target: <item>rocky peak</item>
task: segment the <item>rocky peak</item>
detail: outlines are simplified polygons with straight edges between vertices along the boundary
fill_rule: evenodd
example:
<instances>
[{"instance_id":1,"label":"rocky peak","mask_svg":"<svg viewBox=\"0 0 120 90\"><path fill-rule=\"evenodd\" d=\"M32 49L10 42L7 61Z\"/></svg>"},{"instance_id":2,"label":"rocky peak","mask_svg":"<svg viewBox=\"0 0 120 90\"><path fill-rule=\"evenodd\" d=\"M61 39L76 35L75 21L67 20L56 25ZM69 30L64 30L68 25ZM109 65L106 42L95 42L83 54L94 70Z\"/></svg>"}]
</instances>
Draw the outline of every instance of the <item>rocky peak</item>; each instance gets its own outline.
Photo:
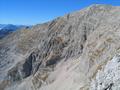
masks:
<instances>
[{"instance_id":1,"label":"rocky peak","mask_svg":"<svg viewBox=\"0 0 120 90\"><path fill-rule=\"evenodd\" d=\"M91 81L95 79L99 72L98 71L102 69L107 63L115 55L120 52L120 29L119 25L120 15L120 8L112 6L107 5L93 5L89 7L76 12L71 13L66 15L62 17L57 18L49 22L43 24L39 24L27 29L20 30L15 32L0 40L0 79L2 79L0 82L0 88L10 90L43 90L88 90L95 87L91 86ZM97 81L95 80L93 85L96 85ZM109 83L110 87L114 84L110 84Z\"/></svg>"}]
</instances>

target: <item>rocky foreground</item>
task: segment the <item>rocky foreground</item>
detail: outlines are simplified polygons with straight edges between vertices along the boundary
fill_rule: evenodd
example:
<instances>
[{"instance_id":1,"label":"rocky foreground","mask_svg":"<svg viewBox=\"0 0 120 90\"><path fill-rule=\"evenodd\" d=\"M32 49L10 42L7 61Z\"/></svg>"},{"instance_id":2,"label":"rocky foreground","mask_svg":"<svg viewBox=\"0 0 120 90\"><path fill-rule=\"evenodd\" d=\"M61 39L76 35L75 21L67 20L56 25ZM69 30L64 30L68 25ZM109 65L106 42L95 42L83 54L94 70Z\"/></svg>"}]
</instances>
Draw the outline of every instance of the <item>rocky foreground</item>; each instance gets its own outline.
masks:
<instances>
[{"instance_id":1,"label":"rocky foreground","mask_svg":"<svg viewBox=\"0 0 120 90\"><path fill-rule=\"evenodd\" d=\"M64 16L63 17L59 17L52 21L45 23L36 25L31 28L20 30L12 33L0 40L0 90L120 90L120 32L120 7L115 6L103 5L92 5L89 7L81 10Z\"/></svg>"}]
</instances>

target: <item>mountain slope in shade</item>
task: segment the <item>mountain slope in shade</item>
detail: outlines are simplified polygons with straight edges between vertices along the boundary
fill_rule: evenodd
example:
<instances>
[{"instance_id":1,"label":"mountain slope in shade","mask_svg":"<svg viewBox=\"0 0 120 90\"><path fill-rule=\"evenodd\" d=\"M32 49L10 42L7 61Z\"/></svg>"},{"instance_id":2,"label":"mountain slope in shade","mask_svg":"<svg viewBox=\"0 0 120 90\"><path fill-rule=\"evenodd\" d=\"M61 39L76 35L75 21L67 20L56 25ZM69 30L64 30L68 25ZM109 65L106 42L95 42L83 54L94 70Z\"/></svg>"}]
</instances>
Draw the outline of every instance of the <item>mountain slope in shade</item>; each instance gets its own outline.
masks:
<instances>
[{"instance_id":1,"label":"mountain slope in shade","mask_svg":"<svg viewBox=\"0 0 120 90\"><path fill-rule=\"evenodd\" d=\"M115 90L113 89L119 90L120 85L119 83L119 69L114 68L119 68L119 57L117 56L115 60L111 58L120 53L120 7L118 7L107 5L92 5L88 7L79 11L68 14L62 17L59 17L49 22L44 23L36 25L31 28L19 30L14 32L10 34L6 37L0 40L0 89L3 90L111 90ZM114 79L110 76L116 75ZM118 73L115 73L114 70L116 70ZM115 67L110 66L114 65ZM108 77L105 79L103 78Z\"/></svg>"}]
</instances>

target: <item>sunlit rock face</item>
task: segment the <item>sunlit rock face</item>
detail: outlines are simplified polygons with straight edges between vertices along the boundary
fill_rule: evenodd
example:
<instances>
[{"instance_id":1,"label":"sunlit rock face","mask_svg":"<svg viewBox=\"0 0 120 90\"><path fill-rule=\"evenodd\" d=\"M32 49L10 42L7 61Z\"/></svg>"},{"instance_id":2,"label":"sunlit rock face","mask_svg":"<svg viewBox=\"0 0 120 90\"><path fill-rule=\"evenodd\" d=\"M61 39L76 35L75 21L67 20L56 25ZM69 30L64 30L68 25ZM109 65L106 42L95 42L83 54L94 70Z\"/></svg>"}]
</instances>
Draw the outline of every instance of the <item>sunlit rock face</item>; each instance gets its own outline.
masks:
<instances>
[{"instance_id":1,"label":"sunlit rock face","mask_svg":"<svg viewBox=\"0 0 120 90\"><path fill-rule=\"evenodd\" d=\"M25 28L22 30L17 31L11 34L0 40L0 90L90 90L105 89L103 90L118 88L117 84L113 83L112 74L116 74L116 79L119 73L113 73L118 64L115 60L116 63L112 62L112 58L120 52L120 7L116 7L107 5L92 5L89 7L73 13L68 14L62 17L57 18L49 22L41 24L36 25L30 28ZM107 63L110 61L115 64L116 67L111 66L113 71L113 72L107 73L110 69ZM108 76L107 75L112 76L108 79L112 80L107 84L108 80L103 78ZM97 85L98 81L102 81L101 79L104 79L101 86Z\"/></svg>"},{"instance_id":2,"label":"sunlit rock face","mask_svg":"<svg viewBox=\"0 0 120 90\"><path fill-rule=\"evenodd\" d=\"M91 85L91 89L89 90L120 90L120 55L116 55L118 56L115 56L112 60L108 62L106 66L100 71L99 70L94 81L92 81Z\"/></svg>"}]
</instances>

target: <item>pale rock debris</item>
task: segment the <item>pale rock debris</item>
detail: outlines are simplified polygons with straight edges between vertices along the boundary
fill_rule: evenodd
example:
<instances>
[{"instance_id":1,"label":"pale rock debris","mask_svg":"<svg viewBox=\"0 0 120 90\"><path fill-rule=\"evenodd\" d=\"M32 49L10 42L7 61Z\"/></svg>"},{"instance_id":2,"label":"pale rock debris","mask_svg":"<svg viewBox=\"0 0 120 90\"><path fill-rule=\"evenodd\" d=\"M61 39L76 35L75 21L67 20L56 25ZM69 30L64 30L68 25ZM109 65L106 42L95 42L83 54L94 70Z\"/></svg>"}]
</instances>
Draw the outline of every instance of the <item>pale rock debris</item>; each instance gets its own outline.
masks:
<instances>
[{"instance_id":1,"label":"pale rock debris","mask_svg":"<svg viewBox=\"0 0 120 90\"><path fill-rule=\"evenodd\" d=\"M120 55L116 55L112 60L108 62L106 66L101 70L99 70L96 76L95 81L94 79L91 83L91 86L90 90L120 90Z\"/></svg>"}]
</instances>

